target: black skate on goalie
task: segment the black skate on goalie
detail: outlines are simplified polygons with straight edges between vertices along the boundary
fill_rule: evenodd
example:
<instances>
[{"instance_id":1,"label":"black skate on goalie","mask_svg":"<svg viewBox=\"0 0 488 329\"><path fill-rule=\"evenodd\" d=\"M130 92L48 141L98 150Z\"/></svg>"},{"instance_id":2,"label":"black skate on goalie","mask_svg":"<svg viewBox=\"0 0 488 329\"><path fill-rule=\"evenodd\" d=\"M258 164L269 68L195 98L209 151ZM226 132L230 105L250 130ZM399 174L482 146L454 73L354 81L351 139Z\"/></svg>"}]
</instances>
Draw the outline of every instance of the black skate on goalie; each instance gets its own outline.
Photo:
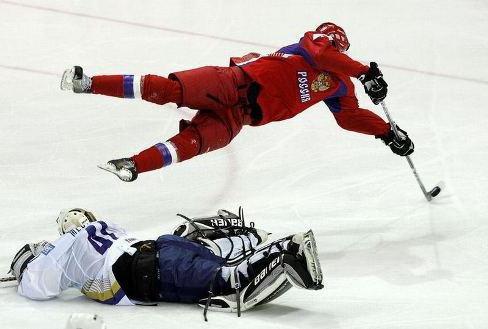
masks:
<instances>
[{"instance_id":1,"label":"black skate on goalie","mask_svg":"<svg viewBox=\"0 0 488 329\"><path fill-rule=\"evenodd\" d=\"M114 174L123 181L127 182L131 182L137 179L138 175L137 170L135 166L135 162L130 158L123 158L121 159L109 160L106 164L98 165L99 168L105 170Z\"/></svg>"},{"instance_id":2,"label":"black skate on goalie","mask_svg":"<svg viewBox=\"0 0 488 329\"><path fill-rule=\"evenodd\" d=\"M61 82L60 86L61 90L70 90L76 93L91 93L91 87L92 83L91 78L83 73L83 68L79 66L75 66L71 68L66 70L65 70L62 76Z\"/></svg>"}]
</instances>

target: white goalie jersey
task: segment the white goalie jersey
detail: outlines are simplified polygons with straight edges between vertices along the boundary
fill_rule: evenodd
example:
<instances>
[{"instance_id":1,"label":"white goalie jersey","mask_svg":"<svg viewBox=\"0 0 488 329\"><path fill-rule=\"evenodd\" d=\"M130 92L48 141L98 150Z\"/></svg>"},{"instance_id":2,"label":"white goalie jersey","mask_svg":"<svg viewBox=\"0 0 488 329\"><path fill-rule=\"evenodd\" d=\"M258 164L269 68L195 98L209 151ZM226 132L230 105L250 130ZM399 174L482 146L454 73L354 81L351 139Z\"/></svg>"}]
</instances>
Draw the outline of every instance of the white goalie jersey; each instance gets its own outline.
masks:
<instances>
[{"instance_id":1,"label":"white goalie jersey","mask_svg":"<svg viewBox=\"0 0 488 329\"><path fill-rule=\"evenodd\" d=\"M129 237L124 229L114 224L103 221L97 221L85 228L73 229L45 247L39 256L29 263L23 275L18 287L19 294L32 299L41 300L52 298L59 295L62 291L72 287L78 289L89 298L105 304L118 305L134 305L127 297L117 281L112 271L112 266L121 255L125 252L133 254L136 250L130 246L140 240Z\"/></svg>"}]
</instances>

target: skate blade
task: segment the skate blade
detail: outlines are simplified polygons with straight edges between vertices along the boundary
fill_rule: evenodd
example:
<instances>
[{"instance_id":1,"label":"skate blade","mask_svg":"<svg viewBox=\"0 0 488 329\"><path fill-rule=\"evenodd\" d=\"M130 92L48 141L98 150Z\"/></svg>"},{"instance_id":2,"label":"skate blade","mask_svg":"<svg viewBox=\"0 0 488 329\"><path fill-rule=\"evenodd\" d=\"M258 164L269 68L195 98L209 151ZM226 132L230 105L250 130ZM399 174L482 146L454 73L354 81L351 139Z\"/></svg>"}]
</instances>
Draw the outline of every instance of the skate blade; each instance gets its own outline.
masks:
<instances>
[{"instance_id":1,"label":"skate blade","mask_svg":"<svg viewBox=\"0 0 488 329\"><path fill-rule=\"evenodd\" d=\"M75 74L75 70L76 69L73 68L65 70L62 76L60 84L60 89L65 91L68 90L72 91L73 89L73 79Z\"/></svg>"},{"instance_id":2,"label":"skate blade","mask_svg":"<svg viewBox=\"0 0 488 329\"><path fill-rule=\"evenodd\" d=\"M104 164L98 164L97 167L101 169L117 175L117 171L115 167L113 165L106 163Z\"/></svg>"},{"instance_id":3,"label":"skate blade","mask_svg":"<svg viewBox=\"0 0 488 329\"><path fill-rule=\"evenodd\" d=\"M120 179L125 182L129 182L132 177L132 173L130 171L123 169L121 170L117 170L114 165L107 163L105 164L101 164L97 165L97 167L103 170L111 173L115 175Z\"/></svg>"}]
</instances>

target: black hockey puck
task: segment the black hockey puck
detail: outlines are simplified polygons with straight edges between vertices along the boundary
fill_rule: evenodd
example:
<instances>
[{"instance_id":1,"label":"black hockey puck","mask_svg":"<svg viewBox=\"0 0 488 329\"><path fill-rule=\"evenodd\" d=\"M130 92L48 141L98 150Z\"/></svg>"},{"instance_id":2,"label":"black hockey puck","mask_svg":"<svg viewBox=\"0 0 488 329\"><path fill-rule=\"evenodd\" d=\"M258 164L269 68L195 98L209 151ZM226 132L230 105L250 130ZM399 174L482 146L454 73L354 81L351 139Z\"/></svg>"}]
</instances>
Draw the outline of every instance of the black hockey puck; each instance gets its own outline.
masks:
<instances>
[{"instance_id":1,"label":"black hockey puck","mask_svg":"<svg viewBox=\"0 0 488 329\"><path fill-rule=\"evenodd\" d=\"M439 186L435 186L430 192L430 194L432 197L436 197L441 191L441 188Z\"/></svg>"}]
</instances>

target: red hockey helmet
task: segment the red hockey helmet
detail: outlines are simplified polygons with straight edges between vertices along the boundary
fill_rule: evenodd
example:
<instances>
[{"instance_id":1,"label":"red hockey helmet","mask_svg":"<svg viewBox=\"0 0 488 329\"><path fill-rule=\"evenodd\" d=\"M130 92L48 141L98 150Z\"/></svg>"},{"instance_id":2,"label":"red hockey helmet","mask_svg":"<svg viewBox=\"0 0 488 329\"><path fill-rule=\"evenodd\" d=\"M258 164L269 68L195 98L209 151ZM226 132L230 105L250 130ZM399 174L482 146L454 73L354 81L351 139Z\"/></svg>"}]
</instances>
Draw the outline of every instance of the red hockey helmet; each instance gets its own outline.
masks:
<instances>
[{"instance_id":1,"label":"red hockey helmet","mask_svg":"<svg viewBox=\"0 0 488 329\"><path fill-rule=\"evenodd\" d=\"M327 23L323 23L316 28L316 31L324 34L331 38L335 46L340 52L344 52L348 50L350 46L348 39L344 30L339 26L335 24L330 22L325 22Z\"/></svg>"}]
</instances>

